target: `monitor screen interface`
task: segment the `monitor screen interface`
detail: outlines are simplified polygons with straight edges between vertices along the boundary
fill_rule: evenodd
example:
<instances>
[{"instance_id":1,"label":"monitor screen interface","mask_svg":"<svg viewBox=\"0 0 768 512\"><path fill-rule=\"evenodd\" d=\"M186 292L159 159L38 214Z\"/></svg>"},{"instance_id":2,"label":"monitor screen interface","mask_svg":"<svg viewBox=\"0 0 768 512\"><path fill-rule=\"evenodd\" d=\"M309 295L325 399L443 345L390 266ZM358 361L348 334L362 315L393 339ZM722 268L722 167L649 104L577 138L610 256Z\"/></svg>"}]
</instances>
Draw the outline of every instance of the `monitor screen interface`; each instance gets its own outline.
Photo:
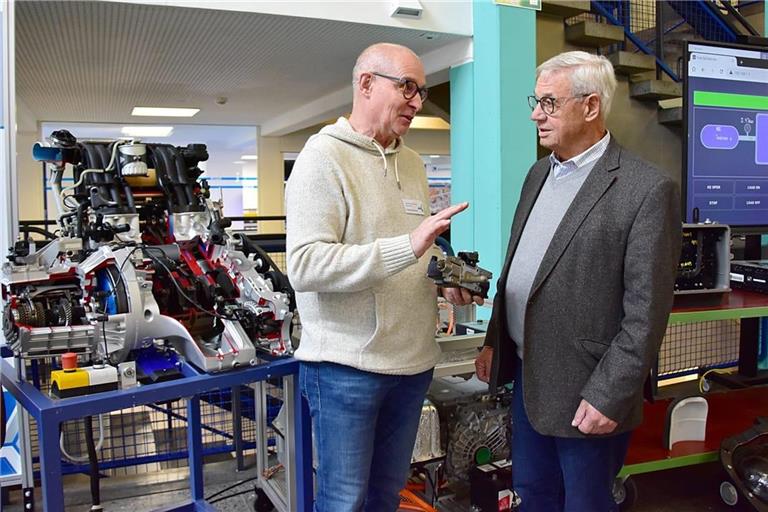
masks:
<instances>
[{"instance_id":1,"label":"monitor screen interface","mask_svg":"<svg viewBox=\"0 0 768 512\"><path fill-rule=\"evenodd\" d=\"M768 226L768 47L740 47L691 42L687 47L687 78L684 103L687 131L685 182L685 220L692 223L694 207L699 209L699 221L709 220L739 227Z\"/></svg>"}]
</instances>

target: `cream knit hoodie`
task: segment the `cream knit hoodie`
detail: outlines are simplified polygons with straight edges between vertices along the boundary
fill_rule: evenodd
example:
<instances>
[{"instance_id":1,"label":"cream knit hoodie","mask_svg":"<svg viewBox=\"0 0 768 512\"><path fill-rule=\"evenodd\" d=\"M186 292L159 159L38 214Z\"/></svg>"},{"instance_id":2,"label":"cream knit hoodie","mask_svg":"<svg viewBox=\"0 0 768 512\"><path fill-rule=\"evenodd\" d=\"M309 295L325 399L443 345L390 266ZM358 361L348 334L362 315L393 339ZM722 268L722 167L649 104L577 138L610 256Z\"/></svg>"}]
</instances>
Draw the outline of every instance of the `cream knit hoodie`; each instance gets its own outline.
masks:
<instances>
[{"instance_id":1,"label":"cream knit hoodie","mask_svg":"<svg viewBox=\"0 0 768 512\"><path fill-rule=\"evenodd\" d=\"M415 374L431 368L436 364L440 351L434 339L436 320L436 287L426 276L429 252L417 260L411 247L409 235L429 213L428 188L423 163L418 154L404 146L399 138L390 148L383 148L372 138L355 132L345 117L310 138L295 163L286 190L288 276L294 288L302 327L301 344L295 355L299 360L333 362L368 371L387 374Z\"/></svg>"}]
</instances>

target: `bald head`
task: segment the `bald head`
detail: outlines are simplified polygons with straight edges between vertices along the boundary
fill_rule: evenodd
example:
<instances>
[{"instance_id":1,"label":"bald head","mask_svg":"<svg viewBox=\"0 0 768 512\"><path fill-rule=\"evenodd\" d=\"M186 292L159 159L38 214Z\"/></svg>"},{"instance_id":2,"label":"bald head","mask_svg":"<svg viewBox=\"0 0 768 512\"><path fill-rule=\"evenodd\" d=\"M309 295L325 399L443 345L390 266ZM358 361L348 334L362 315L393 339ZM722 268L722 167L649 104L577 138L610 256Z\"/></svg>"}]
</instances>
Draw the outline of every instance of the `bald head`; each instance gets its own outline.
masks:
<instances>
[{"instance_id":1,"label":"bald head","mask_svg":"<svg viewBox=\"0 0 768 512\"><path fill-rule=\"evenodd\" d=\"M382 146L386 147L397 138L405 135L413 119L422 107L422 98L425 94L426 78L421 60L412 50L400 45L385 43L378 43L365 49L358 58L353 71L353 106L349 121L355 131L375 138Z\"/></svg>"},{"instance_id":2,"label":"bald head","mask_svg":"<svg viewBox=\"0 0 768 512\"><path fill-rule=\"evenodd\" d=\"M358 85L361 74L372 71L388 74L394 73L397 67L396 63L405 57L418 60L420 59L413 51L406 47L401 45L389 43L377 43L366 48L357 58L353 71L353 85Z\"/></svg>"}]
</instances>

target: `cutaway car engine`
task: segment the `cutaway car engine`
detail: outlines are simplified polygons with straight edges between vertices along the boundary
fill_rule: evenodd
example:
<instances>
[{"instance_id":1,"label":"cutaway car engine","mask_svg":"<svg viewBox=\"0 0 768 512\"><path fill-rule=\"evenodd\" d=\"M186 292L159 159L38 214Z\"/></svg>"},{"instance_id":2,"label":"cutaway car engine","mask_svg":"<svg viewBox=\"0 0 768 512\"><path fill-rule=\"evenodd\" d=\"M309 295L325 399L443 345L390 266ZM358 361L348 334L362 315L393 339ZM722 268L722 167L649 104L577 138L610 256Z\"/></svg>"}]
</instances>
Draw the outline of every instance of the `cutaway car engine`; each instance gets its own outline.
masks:
<instances>
[{"instance_id":1,"label":"cutaway car engine","mask_svg":"<svg viewBox=\"0 0 768 512\"><path fill-rule=\"evenodd\" d=\"M183 147L126 140L79 142L67 130L53 132L47 145L36 144L33 153L35 159L49 163L52 187L59 212L57 234L37 251L35 241L17 241L2 269L3 332L13 352L28 359L70 352L90 353L93 358L118 363L130 359L133 352L154 345L172 346L192 364L211 373L256 363L257 350L280 356L292 352L291 330L294 319L293 293L287 280L265 252L243 235L227 232L231 222L224 216L221 202L213 201L198 164L208 159L206 145L193 144ZM71 169L75 183L63 188L63 175Z\"/></svg>"}]
</instances>

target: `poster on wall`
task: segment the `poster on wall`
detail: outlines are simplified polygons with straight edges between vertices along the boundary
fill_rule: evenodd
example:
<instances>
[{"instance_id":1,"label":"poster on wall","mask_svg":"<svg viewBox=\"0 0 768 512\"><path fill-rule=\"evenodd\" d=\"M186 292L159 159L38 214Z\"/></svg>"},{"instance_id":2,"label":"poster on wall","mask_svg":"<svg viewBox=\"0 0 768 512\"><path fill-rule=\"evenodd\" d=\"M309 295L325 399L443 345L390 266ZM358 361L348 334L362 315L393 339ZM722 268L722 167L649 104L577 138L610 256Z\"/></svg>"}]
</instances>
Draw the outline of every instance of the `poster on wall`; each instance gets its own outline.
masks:
<instances>
[{"instance_id":1,"label":"poster on wall","mask_svg":"<svg viewBox=\"0 0 768 512\"><path fill-rule=\"evenodd\" d=\"M422 155L429 186L430 206L430 213L434 214L451 205L451 171L450 156L446 155Z\"/></svg>"}]
</instances>

